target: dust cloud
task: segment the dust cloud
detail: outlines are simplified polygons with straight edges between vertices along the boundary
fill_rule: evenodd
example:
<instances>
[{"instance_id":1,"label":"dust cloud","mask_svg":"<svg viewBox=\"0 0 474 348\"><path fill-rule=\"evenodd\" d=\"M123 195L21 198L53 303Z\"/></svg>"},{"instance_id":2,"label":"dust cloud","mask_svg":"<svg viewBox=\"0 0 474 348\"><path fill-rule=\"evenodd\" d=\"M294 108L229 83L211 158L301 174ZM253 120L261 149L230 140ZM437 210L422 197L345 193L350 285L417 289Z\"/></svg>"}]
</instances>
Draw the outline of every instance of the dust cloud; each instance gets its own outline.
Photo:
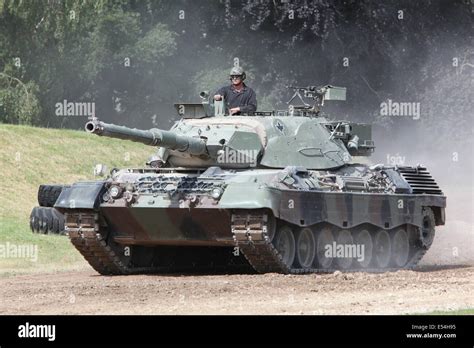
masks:
<instances>
[{"instance_id":1,"label":"dust cloud","mask_svg":"<svg viewBox=\"0 0 474 348\"><path fill-rule=\"evenodd\" d=\"M371 162L389 164L412 165L421 164L427 167L447 198L446 219L446 225L437 227L433 244L421 262L421 264L439 265L456 264L474 264L474 168L472 139L462 140L450 137L434 138L432 133L421 125L416 125L399 123L387 130L375 128L376 151Z\"/></svg>"}]
</instances>

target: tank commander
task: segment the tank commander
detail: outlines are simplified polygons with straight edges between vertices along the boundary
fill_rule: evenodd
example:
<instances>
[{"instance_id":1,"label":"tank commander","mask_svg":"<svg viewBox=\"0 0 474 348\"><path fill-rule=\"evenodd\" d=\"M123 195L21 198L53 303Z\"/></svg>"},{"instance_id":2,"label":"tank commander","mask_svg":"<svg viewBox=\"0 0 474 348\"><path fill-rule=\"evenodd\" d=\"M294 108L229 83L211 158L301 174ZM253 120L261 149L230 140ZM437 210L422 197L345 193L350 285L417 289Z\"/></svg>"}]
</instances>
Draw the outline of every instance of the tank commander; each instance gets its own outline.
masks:
<instances>
[{"instance_id":1,"label":"tank commander","mask_svg":"<svg viewBox=\"0 0 474 348\"><path fill-rule=\"evenodd\" d=\"M222 87L218 90L216 95L214 95L214 100L219 101L223 96L230 115L238 115L252 113L256 111L257 105L256 95L254 91L243 82L247 76L242 67L233 67L230 72L231 85Z\"/></svg>"}]
</instances>

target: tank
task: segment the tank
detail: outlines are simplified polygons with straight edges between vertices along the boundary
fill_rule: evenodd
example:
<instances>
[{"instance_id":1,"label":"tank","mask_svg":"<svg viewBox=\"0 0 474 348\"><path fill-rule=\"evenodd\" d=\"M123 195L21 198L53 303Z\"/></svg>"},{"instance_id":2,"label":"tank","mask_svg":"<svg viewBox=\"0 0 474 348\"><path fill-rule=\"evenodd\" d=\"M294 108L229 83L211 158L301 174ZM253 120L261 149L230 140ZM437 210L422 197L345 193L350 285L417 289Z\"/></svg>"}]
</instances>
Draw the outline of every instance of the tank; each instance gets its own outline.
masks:
<instances>
[{"instance_id":1,"label":"tank","mask_svg":"<svg viewBox=\"0 0 474 348\"><path fill-rule=\"evenodd\" d=\"M91 134L139 142L158 149L142 168L113 169L108 177L97 181L78 182L64 188L53 206L64 215L66 231L72 243L96 271L105 275L143 273L188 272L255 272L300 273L346 271L368 271L383 272L414 267L432 244L436 226L445 224L446 197L425 166L370 165L367 158L375 148L370 124L331 120L321 110L326 100L345 100L345 87L291 87L294 92L287 110L255 112L251 115L228 116L224 102L214 102L207 92L201 93L202 103L175 105L181 118L168 131L159 129L141 130L105 123L95 118L88 121L84 129ZM303 104L292 104L298 97Z\"/></svg>"}]
</instances>

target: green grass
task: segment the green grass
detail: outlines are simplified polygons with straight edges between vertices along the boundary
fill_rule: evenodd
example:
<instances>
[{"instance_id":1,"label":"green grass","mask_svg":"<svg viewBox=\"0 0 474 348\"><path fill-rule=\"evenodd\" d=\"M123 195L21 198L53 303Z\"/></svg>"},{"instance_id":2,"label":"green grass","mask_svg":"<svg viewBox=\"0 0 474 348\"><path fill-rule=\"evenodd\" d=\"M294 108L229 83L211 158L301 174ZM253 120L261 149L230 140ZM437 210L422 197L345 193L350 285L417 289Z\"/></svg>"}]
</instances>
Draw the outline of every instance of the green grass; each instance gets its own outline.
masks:
<instances>
[{"instance_id":1,"label":"green grass","mask_svg":"<svg viewBox=\"0 0 474 348\"><path fill-rule=\"evenodd\" d=\"M0 277L25 273L40 272L51 272L72 269L85 268L87 266L81 255L73 248L67 237L54 235L40 235L34 234L30 231L29 226L22 221L14 218L3 218L0 222L0 230L1 232L0 243L6 247L10 245L25 245L32 246L37 249L37 254L28 254L29 257L21 258L12 257L5 252L5 256L0 259Z\"/></svg>"},{"instance_id":2,"label":"green grass","mask_svg":"<svg viewBox=\"0 0 474 348\"><path fill-rule=\"evenodd\" d=\"M466 309L455 310L447 311L436 311L425 313L422 314L431 315L474 315L474 308L468 308Z\"/></svg>"},{"instance_id":3,"label":"green grass","mask_svg":"<svg viewBox=\"0 0 474 348\"><path fill-rule=\"evenodd\" d=\"M132 142L99 137L78 131L41 128L0 124L0 191L2 195L0 202L0 245L12 244L17 245L36 245L38 249L38 259L35 263L28 259L0 257L0 276L19 273L43 271L53 271L74 268L83 268L87 266L81 255L74 249L66 237L34 234L29 230L29 215L33 207L37 205L37 189L40 184L47 183L69 184L77 181L94 179L93 170L96 163L106 164L109 169L116 167L141 167L155 149Z\"/></svg>"}]
</instances>

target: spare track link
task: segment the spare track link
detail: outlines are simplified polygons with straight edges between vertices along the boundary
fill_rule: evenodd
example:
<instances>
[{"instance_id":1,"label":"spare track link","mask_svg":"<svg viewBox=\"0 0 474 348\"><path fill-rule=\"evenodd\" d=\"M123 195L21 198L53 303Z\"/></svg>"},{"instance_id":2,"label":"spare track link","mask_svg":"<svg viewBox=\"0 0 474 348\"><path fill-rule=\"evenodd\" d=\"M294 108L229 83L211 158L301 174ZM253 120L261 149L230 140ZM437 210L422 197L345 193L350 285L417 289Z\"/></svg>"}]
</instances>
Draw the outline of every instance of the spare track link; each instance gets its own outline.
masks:
<instances>
[{"instance_id":1,"label":"spare track link","mask_svg":"<svg viewBox=\"0 0 474 348\"><path fill-rule=\"evenodd\" d=\"M259 273L269 273L273 272L286 274L323 273L332 273L336 271L349 272L372 272L376 273L397 271L401 269L411 269L415 267L421 259L427 250L419 248L403 268L386 268L382 269L362 268L341 269L337 268L330 268L326 269L316 268L299 268L289 267L283 263L280 254L271 242L268 229L268 215L264 213L255 211L233 213L231 219L231 226L233 237L235 244L243 254L252 267Z\"/></svg>"},{"instance_id":2,"label":"spare track link","mask_svg":"<svg viewBox=\"0 0 474 348\"><path fill-rule=\"evenodd\" d=\"M99 232L98 213L91 211L87 212L65 213L65 222L66 230L72 243L94 269L101 274L108 275L128 274L133 272L120 260L118 255L108 246L106 241Z\"/></svg>"}]
</instances>

